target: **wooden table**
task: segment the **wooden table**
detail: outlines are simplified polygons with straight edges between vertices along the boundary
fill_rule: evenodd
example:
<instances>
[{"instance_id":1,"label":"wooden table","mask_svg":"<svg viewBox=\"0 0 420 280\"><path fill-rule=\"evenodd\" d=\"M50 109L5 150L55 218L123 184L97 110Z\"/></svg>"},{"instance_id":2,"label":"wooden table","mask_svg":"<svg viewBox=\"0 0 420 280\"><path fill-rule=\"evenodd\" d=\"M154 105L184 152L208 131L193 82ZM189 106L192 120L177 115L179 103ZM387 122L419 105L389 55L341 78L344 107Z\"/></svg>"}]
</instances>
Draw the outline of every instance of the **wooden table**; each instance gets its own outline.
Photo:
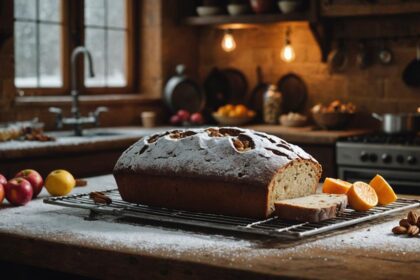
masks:
<instances>
[{"instance_id":1,"label":"wooden table","mask_svg":"<svg viewBox=\"0 0 420 280\"><path fill-rule=\"evenodd\" d=\"M185 229L170 228L156 225L133 224L133 221L108 219L93 221L84 220L88 211L43 204L41 199L47 196L45 189L39 198L24 207L10 207L6 204L0 205L0 260L14 262L91 277L109 279L271 279L279 278L288 279L304 278L311 279L417 279L420 266L420 238L410 238L395 236L390 233L391 229L406 212L390 218L335 232L327 236L295 243L281 243L277 241L253 237ZM112 176L89 178L88 187L75 189L75 193L104 189L115 188L115 183Z\"/></svg>"}]
</instances>

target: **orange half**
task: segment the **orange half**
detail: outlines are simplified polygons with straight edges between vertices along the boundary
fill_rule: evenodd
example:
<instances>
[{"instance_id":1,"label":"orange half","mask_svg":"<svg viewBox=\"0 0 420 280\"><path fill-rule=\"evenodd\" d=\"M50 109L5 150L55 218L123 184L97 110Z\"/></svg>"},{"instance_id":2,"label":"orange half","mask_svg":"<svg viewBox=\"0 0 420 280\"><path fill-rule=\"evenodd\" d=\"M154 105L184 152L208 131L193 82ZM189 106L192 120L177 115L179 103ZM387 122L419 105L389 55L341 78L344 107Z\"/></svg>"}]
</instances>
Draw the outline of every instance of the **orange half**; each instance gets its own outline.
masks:
<instances>
[{"instance_id":1,"label":"orange half","mask_svg":"<svg viewBox=\"0 0 420 280\"><path fill-rule=\"evenodd\" d=\"M384 178L380 175L376 175L370 182L369 185L376 191L378 198L379 204L383 205L387 205L397 200L397 196L392 188Z\"/></svg>"},{"instance_id":2,"label":"orange half","mask_svg":"<svg viewBox=\"0 0 420 280\"><path fill-rule=\"evenodd\" d=\"M329 178L327 177L324 182L323 187L322 189L323 193L336 194L345 194L348 192L352 185L351 183L339 179Z\"/></svg>"},{"instance_id":3,"label":"orange half","mask_svg":"<svg viewBox=\"0 0 420 280\"><path fill-rule=\"evenodd\" d=\"M366 211L372 208L378 204L378 197L373 187L366 183L358 181L353 184L347 193L349 205L356 211Z\"/></svg>"}]
</instances>

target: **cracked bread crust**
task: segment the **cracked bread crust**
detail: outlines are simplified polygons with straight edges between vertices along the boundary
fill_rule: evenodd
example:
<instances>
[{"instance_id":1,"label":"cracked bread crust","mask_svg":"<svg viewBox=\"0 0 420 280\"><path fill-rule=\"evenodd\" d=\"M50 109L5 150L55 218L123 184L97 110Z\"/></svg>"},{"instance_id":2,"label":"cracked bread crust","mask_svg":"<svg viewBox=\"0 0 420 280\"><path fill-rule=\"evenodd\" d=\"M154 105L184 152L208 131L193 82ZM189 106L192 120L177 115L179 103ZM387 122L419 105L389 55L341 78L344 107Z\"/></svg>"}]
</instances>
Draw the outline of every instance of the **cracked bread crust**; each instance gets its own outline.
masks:
<instances>
[{"instance_id":1,"label":"cracked bread crust","mask_svg":"<svg viewBox=\"0 0 420 280\"><path fill-rule=\"evenodd\" d=\"M266 134L238 128L207 128L209 129L177 130L168 131L159 135L153 135L140 140L125 151L119 159L113 172L134 173L145 173L150 175L177 176L197 178L212 178L217 180L266 186L277 171L292 161L297 160L305 160L317 167L321 173L320 165L312 157L297 146L288 143L280 138ZM234 144L235 140L241 141L249 141L248 148L243 150L238 149Z\"/></svg>"},{"instance_id":2,"label":"cracked bread crust","mask_svg":"<svg viewBox=\"0 0 420 280\"><path fill-rule=\"evenodd\" d=\"M211 127L201 129L173 130L143 138L131 146L121 156L114 167L114 174L121 194L124 200L157 206L185 209L189 209L192 202L184 197L190 195L201 202L202 208L192 207L194 211L199 211L249 217L253 216L266 217L274 211L274 200L280 198L289 198L314 193L321 174L321 167L317 161L297 146L288 143L278 137L246 129L231 127ZM308 185L299 190L299 186L292 182L285 186L279 183L280 174L286 171L297 178L306 177L302 182ZM208 192L217 192L236 209L252 207L254 211L240 211L229 209L213 198L214 204L207 197ZM169 193L176 189L185 188L190 190L169 199ZM259 205L249 206L249 200L248 193L252 193ZM159 177L169 178L164 187L170 192L163 191ZM230 192L223 197L223 188L237 185ZM278 193L277 186L289 190ZM308 171L308 175L298 173ZM251 216L252 212L259 213Z\"/></svg>"}]
</instances>

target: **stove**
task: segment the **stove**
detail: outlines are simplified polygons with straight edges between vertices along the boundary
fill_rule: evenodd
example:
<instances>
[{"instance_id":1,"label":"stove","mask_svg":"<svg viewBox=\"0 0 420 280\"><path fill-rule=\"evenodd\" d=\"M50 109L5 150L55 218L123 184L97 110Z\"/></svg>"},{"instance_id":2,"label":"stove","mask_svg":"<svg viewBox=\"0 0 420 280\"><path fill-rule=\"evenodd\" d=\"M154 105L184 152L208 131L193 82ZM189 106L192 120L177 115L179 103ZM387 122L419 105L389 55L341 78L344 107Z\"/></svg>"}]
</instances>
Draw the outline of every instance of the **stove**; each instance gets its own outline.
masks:
<instances>
[{"instance_id":1,"label":"stove","mask_svg":"<svg viewBox=\"0 0 420 280\"><path fill-rule=\"evenodd\" d=\"M339 139L336 145L336 160L338 169L339 177L345 180L352 181L368 181L376 174L380 174L386 178L388 182L400 192L417 194L420 193L420 135L398 135L376 134L368 134L370 135L355 136Z\"/></svg>"}]
</instances>

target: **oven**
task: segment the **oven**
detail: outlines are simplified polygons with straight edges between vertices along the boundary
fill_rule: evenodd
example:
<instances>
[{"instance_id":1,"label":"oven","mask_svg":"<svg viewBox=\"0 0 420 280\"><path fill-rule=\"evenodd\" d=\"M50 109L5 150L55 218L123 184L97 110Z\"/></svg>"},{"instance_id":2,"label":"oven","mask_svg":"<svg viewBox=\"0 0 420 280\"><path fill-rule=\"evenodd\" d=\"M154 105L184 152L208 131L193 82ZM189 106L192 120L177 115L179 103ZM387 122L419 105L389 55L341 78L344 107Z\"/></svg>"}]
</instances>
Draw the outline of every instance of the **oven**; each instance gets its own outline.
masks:
<instances>
[{"instance_id":1,"label":"oven","mask_svg":"<svg viewBox=\"0 0 420 280\"><path fill-rule=\"evenodd\" d=\"M368 136L351 137L339 140L336 145L336 159L338 174L339 178L350 182L361 181L368 182L377 174L382 175L397 192L409 194L420 194L420 144L417 137L414 139L396 138L382 138L370 135Z\"/></svg>"},{"instance_id":2,"label":"oven","mask_svg":"<svg viewBox=\"0 0 420 280\"><path fill-rule=\"evenodd\" d=\"M393 170L383 169L352 167L342 166L338 168L339 178L350 182L361 181L368 182L377 174L379 174L385 178L390 185L397 189L405 193L420 194L420 172L413 171Z\"/></svg>"}]
</instances>

